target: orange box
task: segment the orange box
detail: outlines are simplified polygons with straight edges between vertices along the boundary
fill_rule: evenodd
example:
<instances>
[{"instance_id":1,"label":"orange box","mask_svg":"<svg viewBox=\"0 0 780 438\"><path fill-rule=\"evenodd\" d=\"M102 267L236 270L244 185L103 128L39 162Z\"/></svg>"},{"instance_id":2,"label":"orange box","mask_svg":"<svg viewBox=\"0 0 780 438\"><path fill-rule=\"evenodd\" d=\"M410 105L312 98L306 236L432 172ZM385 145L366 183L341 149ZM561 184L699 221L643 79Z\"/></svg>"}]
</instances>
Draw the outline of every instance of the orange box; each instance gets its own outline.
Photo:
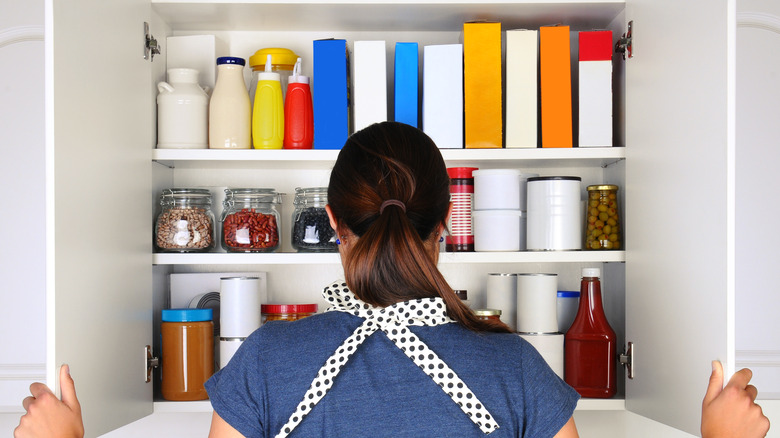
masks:
<instances>
[{"instance_id":1,"label":"orange box","mask_svg":"<svg viewBox=\"0 0 780 438\"><path fill-rule=\"evenodd\" d=\"M569 26L550 26L540 28L540 86L542 147L549 148L573 148L572 119L571 62L570 53L570 35Z\"/></svg>"},{"instance_id":2,"label":"orange box","mask_svg":"<svg viewBox=\"0 0 780 438\"><path fill-rule=\"evenodd\" d=\"M463 23L464 74L464 112L465 148L501 148L503 141L502 98L502 49L501 23L485 22Z\"/></svg>"}]
</instances>

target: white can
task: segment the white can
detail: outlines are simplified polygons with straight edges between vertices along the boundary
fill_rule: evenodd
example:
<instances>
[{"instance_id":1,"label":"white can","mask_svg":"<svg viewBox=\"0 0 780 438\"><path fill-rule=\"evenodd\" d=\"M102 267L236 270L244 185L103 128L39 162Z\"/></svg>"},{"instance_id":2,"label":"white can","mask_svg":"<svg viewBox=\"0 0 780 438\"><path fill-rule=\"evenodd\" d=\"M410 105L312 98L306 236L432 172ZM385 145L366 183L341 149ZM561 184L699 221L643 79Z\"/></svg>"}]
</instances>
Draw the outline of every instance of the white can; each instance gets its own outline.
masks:
<instances>
[{"instance_id":1,"label":"white can","mask_svg":"<svg viewBox=\"0 0 780 438\"><path fill-rule=\"evenodd\" d=\"M225 277L221 279L220 300L220 338L246 338L261 325L261 313L260 280L256 277Z\"/></svg>"},{"instance_id":2,"label":"white can","mask_svg":"<svg viewBox=\"0 0 780 438\"><path fill-rule=\"evenodd\" d=\"M487 278L486 289L486 307L490 309L498 309L502 311L500 319L513 330L515 330L517 317L516 313L517 303L517 278L515 274L501 273L490 273Z\"/></svg>"},{"instance_id":3,"label":"white can","mask_svg":"<svg viewBox=\"0 0 780 438\"><path fill-rule=\"evenodd\" d=\"M516 275L517 283L517 331L524 333L558 333L557 308L557 274L537 273L521 273Z\"/></svg>"},{"instance_id":4,"label":"white can","mask_svg":"<svg viewBox=\"0 0 780 438\"><path fill-rule=\"evenodd\" d=\"M582 237L581 178L572 176L554 176L552 177L533 177L528 179L527 242L527 250L578 250L582 248Z\"/></svg>"},{"instance_id":5,"label":"white can","mask_svg":"<svg viewBox=\"0 0 780 438\"><path fill-rule=\"evenodd\" d=\"M487 169L473 171L474 183L474 210L521 210L520 203L520 183L521 171L517 169Z\"/></svg>"},{"instance_id":6,"label":"white can","mask_svg":"<svg viewBox=\"0 0 780 438\"><path fill-rule=\"evenodd\" d=\"M519 336L526 340L535 348L550 367L562 380L564 377L564 334L551 333L553 334L520 334Z\"/></svg>"},{"instance_id":7,"label":"white can","mask_svg":"<svg viewBox=\"0 0 780 438\"><path fill-rule=\"evenodd\" d=\"M518 210L484 210L473 212L474 247L476 251L518 251L525 246L525 218L522 211Z\"/></svg>"}]
</instances>

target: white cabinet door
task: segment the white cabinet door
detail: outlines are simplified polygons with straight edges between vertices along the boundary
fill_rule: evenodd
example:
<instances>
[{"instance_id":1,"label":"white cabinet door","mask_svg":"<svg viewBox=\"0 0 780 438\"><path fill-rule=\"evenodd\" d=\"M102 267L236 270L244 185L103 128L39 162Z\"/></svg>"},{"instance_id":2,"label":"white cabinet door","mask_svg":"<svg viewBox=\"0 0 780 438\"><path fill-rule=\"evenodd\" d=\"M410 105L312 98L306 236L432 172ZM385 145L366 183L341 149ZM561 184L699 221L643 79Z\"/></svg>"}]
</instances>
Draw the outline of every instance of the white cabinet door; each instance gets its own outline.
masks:
<instances>
[{"instance_id":1,"label":"white cabinet door","mask_svg":"<svg viewBox=\"0 0 780 438\"><path fill-rule=\"evenodd\" d=\"M150 9L148 0L124 0L107 3L100 0L56 1L48 0L46 4L46 50L47 268L47 376L51 386L60 363L69 363L82 405L88 437L94 436L152 413L152 384L143 382L142 351L152 340L151 287L151 149L153 122L150 62L143 59L143 22L149 21Z\"/></svg>"},{"instance_id":2,"label":"white cabinet door","mask_svg":"<svg viewBox=\"0 0 780 438\"><path fill-rule=\"evenodd\" d=\"M729 376L734 370L734 125L734 77L735 9L734 0L701 0L681 2L673 0L628 0L625 20L633 20L633 58L626 61L626 142L627 146L626 195L626 340L635 343L635 379L626 381L627 409L691 433L698 434L701 402L711 369L710 360L721 359Z\"/></svg>"}]
</instances>

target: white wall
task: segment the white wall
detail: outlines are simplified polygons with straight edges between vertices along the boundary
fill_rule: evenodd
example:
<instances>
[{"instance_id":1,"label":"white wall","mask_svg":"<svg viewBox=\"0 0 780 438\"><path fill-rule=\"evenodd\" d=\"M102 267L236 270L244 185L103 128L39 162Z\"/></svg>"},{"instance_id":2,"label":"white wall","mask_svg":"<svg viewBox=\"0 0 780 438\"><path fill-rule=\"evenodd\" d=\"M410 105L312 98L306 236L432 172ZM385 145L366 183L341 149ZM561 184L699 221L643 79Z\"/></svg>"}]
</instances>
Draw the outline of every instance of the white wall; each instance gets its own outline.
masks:
<instances>
[{"instance_id":1,"label":"white wall","mask_svg":"<svg viewBox=\"0 0 780 438\"><path fill-rule=\"evenodd\" d=\"M0 412L22 412L21 401L28 392L30 382L45 380L45 326L44 289L45 285L44 136L44 45L43 40L44 0L0 0L0 114L0 187L4 187L0 210L0 360Z\"/></svg>"},{"instance_id":2,"label":"white wall","mask_svg":"<svg viewBox=\"0 0 780 438\"><path fill-rule=\"evenodd\" d=\"M777 286L780 263L780 227L777 222L780 215L780 119L777 114L780 102L780 5L776 0L738 0L737 44L736 185L736 230L737 314L736 325L737 367L751 367L754 373L754 382L759 390L759 398L780 400L780 290Z\"/></svg>"}]
</instances>

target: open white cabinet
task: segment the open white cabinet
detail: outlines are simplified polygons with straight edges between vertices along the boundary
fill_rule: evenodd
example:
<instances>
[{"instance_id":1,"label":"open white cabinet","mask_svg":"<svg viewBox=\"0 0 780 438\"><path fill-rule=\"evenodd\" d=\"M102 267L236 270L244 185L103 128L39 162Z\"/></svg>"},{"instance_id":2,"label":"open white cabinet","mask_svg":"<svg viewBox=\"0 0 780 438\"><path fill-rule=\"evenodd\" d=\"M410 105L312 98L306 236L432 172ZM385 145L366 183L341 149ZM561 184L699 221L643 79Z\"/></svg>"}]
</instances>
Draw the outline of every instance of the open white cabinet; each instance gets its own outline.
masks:
<instances>
[{"instance_id":1,"label":"open white cabinet","mask_svg":"<svg viewBox=\"0 0 780 438\"><path fill-rule=\"evenodd\" d=\"M564 23L576 30L610 28L617 39L633 21L633 59L615 59L615 149L443 151L449 165L473 165L484 168L514 167L546 174L574 174L583 177L583 185L607 182L620 184L627 250L615 252L515 253L446 254L440 264L453 286L474 291L478 301L485 272L558 272L562 289L577 287L582 266L603 266L607 310L621 342L633 342L635 379L622 379L618 407L692 434L698 433L701 399L714 357L723 360L728 376L734 371L735 232L734 227L734 75L735 9L733 0L517 1L341 1L294 0L236 1L116 0L109 5L97 0L47 1L47 8L47 218L47 376L52 384L59 363L70 363L76 379L89 436L103 434L154 412L153 383L144 383L144 346L155 344L153 329L167 298L167 275L173 272L261 270L269 272L269 292L319 302L319 288L341 274L337 255L290 254L289 223L293 188L325 185L336 151L155 151L155 84L165 77L165 36L213 33L227 44L229 55L247 57L262 47L287 46L311 62L311 40L330 37L386 40L390 57L394 41L416 41L422 45L458 42L462 22L477 19L501 20L505 29ZM283 253L255 255L224 254L154 255L152 249L153 218L159 189L175 186L242 186L273 187L288 194L282 209ZM163 55L144 61L144 21L162 46ZM615 402L584 404L586 409L614 409Z\"/></svg>"}]
</instances>

